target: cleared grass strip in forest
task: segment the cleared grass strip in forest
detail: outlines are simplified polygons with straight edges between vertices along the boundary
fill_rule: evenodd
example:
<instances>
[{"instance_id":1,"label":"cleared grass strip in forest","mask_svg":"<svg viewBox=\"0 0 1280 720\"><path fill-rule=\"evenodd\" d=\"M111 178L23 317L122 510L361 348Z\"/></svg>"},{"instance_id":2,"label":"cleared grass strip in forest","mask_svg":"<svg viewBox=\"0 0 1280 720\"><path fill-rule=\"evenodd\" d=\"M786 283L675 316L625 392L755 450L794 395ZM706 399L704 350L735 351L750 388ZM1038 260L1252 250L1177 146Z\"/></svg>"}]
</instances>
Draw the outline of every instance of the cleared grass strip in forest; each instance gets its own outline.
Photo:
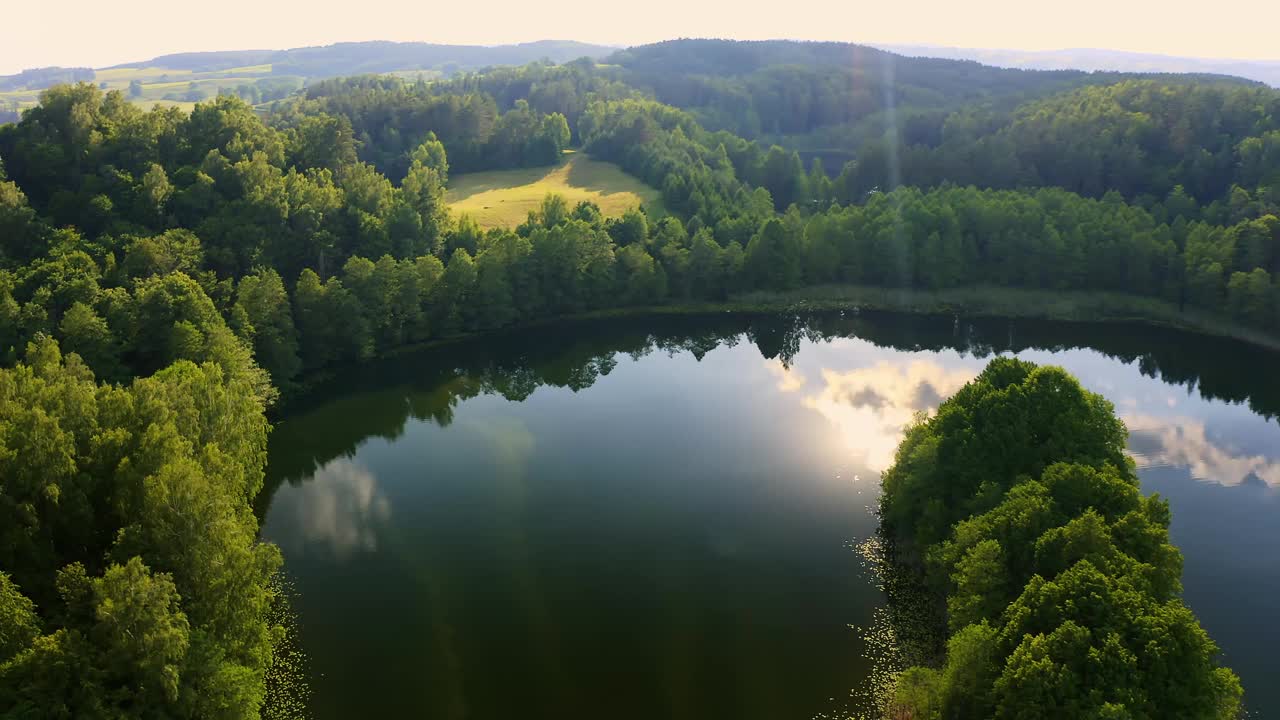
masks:
<instances>
[{"instance_id":1,"label":"cleared grass strip in forest","mask_svg":"<svg viewBox=\"0 0 1280 720\"><path fill-rule=\"evenodd\" d=\"M479 172L451 177L446 198L455 214L470 214L482 228L515 227L524 221L530 211L538 209L546 195L553 193L564 196L571 207L582 201L591 201L597 204L605 217L617 217L632 208L644 205L652 217L660 215L662 210L660 193L611 163L595 160L577 153L569 153L558 166Z\"/></svg>"}]
</instances>

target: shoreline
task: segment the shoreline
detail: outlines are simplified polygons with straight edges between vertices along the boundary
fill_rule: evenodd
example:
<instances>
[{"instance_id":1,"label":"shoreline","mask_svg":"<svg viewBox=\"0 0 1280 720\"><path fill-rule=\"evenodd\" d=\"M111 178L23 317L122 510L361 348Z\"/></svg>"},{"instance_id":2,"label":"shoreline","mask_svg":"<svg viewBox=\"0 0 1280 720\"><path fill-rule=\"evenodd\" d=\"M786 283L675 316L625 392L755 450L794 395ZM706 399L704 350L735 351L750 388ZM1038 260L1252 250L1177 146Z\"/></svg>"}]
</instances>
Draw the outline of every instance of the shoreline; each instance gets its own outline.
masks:
<instances>
[{"instance_id":1,"label":"shoreline","mask_svg":"<svg viewBox=\"0 0 1280 720\"><path fill-rule=\"evenodd\" d=\"M1180 311L1176 305L1159 299L1120 293L1034 290L976 286L935 291L840 285L831 285L781 293L755 292L744 294L711 309L756 312L799 310L823 311L855 309L916 314L957 314L975 317L1109 323L1135 323L1176 329L1238 341L1280 353L1280 338L1236 323L1226 318L1192 309Z\"/></svg>"},{"instance_id":2,"label":"shoreline","mask_svg":"<svg viewBox=\"0 0 1280 720\"><path fill-rule=\"evenodd\" d=\"M511 330L534 328L567 321L648 316L730 313L763 313L858 310L924 315L954 314L985 318L1037 319L1055 321L1099 323L1132 323L1168 328L1236 341L1280 353L1280 338L1234 323L1228 319L1195 309L1180 311L1175 304L1155 298L1119 293L1079 291L1057 291L975 286L934 291L851 285L824 285L783 292L754 291L733 296L723 301L702 301L602 309L546 318L490 330L468 332L403 345L376 357L384 359L447 346ZM278 419L294 404L305 400L314 390L352 365L346 364L303 375L268 413Z\"/></svg>"}]
</instances>

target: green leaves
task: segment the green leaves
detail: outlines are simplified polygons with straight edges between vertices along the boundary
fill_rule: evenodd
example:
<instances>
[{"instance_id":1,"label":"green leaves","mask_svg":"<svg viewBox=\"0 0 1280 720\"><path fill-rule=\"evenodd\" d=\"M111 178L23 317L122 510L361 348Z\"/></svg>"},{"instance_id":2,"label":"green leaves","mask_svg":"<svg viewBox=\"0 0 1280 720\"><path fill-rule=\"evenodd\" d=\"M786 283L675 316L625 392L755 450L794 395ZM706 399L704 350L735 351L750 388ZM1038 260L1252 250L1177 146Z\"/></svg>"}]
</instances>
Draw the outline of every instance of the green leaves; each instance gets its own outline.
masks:
<instances>
[{"instance_id":1,"label":"green leaves","mask_svg":"<svg viewBox=\"0 0 1280 720\"><path fill-rule=\"evenodd\" d=\"M916 717L1039 719L1049 707L1057 716L1077 718L1233 718L1241 700L1238 679L1216 662L1217 649L1178 597L1181 556L1168 540L1168 504L1140 496L1132 465L1123 454L1125 432L1108 402L1083 388L1062 370L998 357L976 378L939 407L937 415L909 428L883 484L882 515L885 526L904 540L921 546L933 584L947 590L947 620L953 634L940 678L914 669L905 675L893 702Z\"/></svg>"},{"instance_id":2,"label":"green leaves","mask_svg":"<svg viewBox=\"0 0 1280 720\"><path fill-rule=\"evenodd\" d=\"M257 522L249 504L262 487L268 425L254 376L210 362L180 361L128 387L98 386L77 355L63 357L54 341L46 338L28 348L26 363L0 373L0 527L0 579L0 714L37 712L48 717L256 717L276 633L266 619L273 594L268 584L281 563L277 549L257 542ZM188 334L202 334L191 321L181 320Z\"/></svg>"},{"instance_id":3,"label":"green leaves","mask_svg":"<svg viewBox=\"0 0 1280 720\"><path fill-rule=\"evenodd\" d=\"M273 269L264 269L242 278L237 289L237 305L244 313L250 325L248 332L254 347L254 357L270 375L273 383L278 387L286 385L300 372L301 365L298 355L298 340L288 296L280 275Z\"/></svg>"},{"instance_id":4,"label":"green leaves","mask_svg":"<svg viewBox=\"0 0 1280 720\"><path fill-rule=\"evenodd\" d=\"M0 665L29 646L40 633L39 620L33 602L22 594L9 575L0 571Z\"/></svg>"},{"instance_id":5,"label":"green leaves","mask_svg":"<svg viewBox=\"0 0 1280 720\"><path fill-rule=\"evenodd\" d=\"M103 576L93 581L93 589L95 622L89 635L100 652L105 667L132 671L132 680L137 682L135 702L164 704L177 701L182 665L188 648L190 628L186 617L179 608L179 596L170 577L166 575L153 575L137 556L124 565L112 565Z\"/></svg>"}]
</instances>

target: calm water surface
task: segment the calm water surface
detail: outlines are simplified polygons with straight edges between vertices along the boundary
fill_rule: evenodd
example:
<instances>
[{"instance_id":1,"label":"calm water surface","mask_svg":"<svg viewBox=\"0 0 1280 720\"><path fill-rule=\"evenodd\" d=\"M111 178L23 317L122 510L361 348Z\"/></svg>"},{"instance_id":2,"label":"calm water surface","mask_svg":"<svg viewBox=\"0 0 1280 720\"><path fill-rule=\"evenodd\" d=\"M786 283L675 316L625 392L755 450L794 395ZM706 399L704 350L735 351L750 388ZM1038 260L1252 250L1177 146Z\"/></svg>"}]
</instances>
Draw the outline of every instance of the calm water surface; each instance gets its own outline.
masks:
<instances>
[{"instance_id":1,"label":"calm water surface","mask_svg":"<svg viewBox=\"0 0 1280 720\"><path fill-rule=\"evenodd\" d=\"M1185 553L1185 596L1242 678L1254 717L1280 716L1274 649L1280 645L1276 600L1280 594L1280 357L1236 343L1148 328L866 315L646 318L539 328L377 363L340 380L282 421L271 437L270 493L263 495L264 537L280 544L294 585L303 646L309 657L316 718L794 718L839 717L855 709L876 655L864 639L884 598L855 546L874 535L879 477L914 412L931 409L979 372L994 352L1062 365L1112 400L1128 425L1144 488L1171 500L1173 539Z\"/></svg>"}]
</instances>

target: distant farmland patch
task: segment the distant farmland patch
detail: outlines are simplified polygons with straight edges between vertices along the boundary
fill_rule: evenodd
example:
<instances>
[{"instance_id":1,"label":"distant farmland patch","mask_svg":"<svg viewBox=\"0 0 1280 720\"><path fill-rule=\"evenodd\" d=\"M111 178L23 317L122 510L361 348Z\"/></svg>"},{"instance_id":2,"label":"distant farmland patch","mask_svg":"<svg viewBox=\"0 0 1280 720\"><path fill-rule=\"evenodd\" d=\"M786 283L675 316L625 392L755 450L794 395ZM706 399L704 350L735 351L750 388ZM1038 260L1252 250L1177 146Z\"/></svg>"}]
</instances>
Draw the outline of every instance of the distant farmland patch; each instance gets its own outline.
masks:
<instances>
[{"instance_id":1,"label":"distant farmland patch","mask_svg":"<svg viewBox=\"0 0 1280 720\"><path fill-rule=\"evenodd\" d=\"M472 173L450 177L447 199L456 214L470 214L484 228L516 226L525 220L529 211L538 209L547 193L556 193L565 197L571 207L584 200L595 202L606 217L617 217L629 209L643 204L651 216L662 214L661 197L658 191L624 172L614 164L595 160L577 153L570 153L558 166Z\"/></svg>"}]
</instances>

